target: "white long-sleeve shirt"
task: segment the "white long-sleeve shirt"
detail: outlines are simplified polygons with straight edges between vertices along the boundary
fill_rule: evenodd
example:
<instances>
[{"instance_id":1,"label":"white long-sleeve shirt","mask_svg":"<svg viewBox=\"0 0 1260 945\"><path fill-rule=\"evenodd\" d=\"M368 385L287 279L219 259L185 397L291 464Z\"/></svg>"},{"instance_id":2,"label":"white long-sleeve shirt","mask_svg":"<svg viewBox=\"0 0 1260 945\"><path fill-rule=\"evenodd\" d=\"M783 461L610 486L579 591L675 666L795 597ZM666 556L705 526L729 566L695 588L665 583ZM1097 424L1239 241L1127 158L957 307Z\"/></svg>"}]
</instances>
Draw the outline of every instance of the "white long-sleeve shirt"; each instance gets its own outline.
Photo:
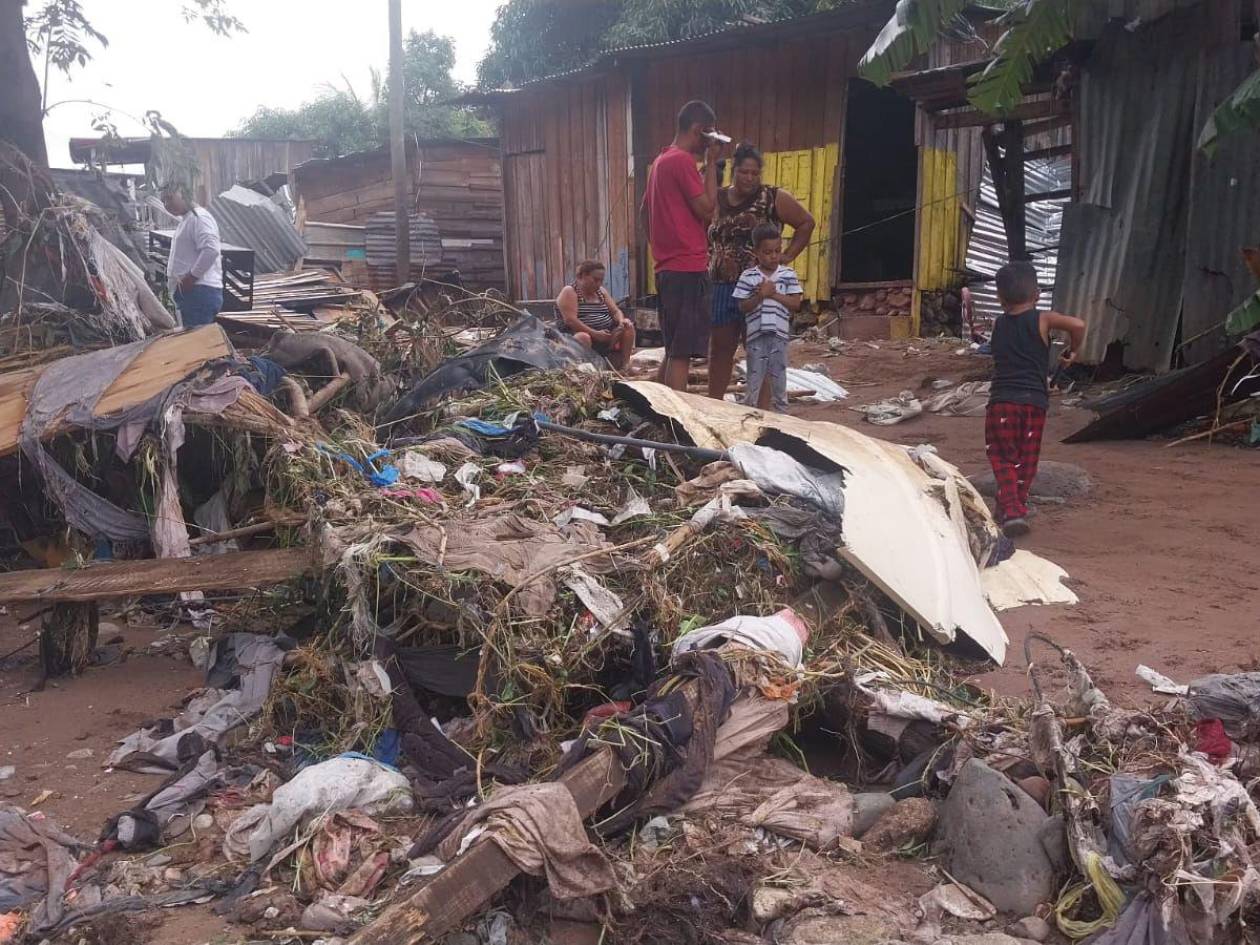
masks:
<instances>
[{"instance_id":1,"label":"white long-sleeve shirt","mask_svg":"<svg viewBox=\"0 0 1260 945\"><path fill-rule=\"evenodd\" d=\"M222 275L220 237L217 223L208 211L201 207L193 207L181 220L173 237L168 257L167 274L169 287L173 295L180 279L191 272L197 283L222 289Z\"/></svg>"}]
</instances>

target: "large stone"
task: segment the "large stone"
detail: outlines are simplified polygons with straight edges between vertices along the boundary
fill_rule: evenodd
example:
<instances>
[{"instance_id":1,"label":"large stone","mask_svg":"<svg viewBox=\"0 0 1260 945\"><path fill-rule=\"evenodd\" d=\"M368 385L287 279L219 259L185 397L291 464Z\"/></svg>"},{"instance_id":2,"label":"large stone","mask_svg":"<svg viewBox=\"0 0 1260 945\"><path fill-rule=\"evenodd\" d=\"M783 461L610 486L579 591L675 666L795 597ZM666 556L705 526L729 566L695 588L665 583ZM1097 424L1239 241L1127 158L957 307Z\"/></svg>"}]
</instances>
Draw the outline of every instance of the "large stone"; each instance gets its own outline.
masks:
<instances>
[{"instance_id":1,"label":"large stone","mask_svg":"<svg viewBox=\"0 0 1260 945\"><path fill-rule=\"evenodd\" d=\"M1002 911L1022 916L1033 914L1040 903L1051 900L1056 888L1055 868L1042 843L1042 832L1051 819L1035 800L1006 777L975 758L963 766L940 813L940 824L935 845L953 879L975 889Z\"/></svg>"},{"instance_id":2,"label":"large stone","mask_svg":"<svg viewBox=\"0 0 1260 945\"><path fill-rule=\"evenodd\" d=\"M896 940L900 933L892 922L873 915L834 915L818 914L812 909L794 919L789 919L784 930L775 938L785 945L866 945L879 945L891 939Z\"/></svg>"},{"instance_id":3,"label":"large stone","mask_svg":"<svg viewBox=\"0 0 1260 945\"><path fill-rule=\"evenodd\" d=\"M864 847L877 852L888 852L909 845L921 843L931 835L937 824L937 812L934 803L924 797L904 799L882 815L862 838Z\"/></svg>"},{"instance_id":4,"label":"large stone","mask_svg":"<svg viewBox=\"0 0 1260 945\"><path fill-rule=\"evenodd\" d=\"M1092 479L1086 470L1074 464L1042 460L1040 464L1030 494L1033 499L1067 500L1089 494L1093 488ZM996 496L996 487L992 470L986 470L969 478L974 487L984 496L991 497Z\"/></svg>"},{"instance_id":5,"label":"large stone","mask_svg":"<svg viewBox=\"0 0 1260 945\"><path fill-rule=\"evenodd\" d=\"M1027 939L1037 942L1045 942L1051 934L1051 926L1046 920L1037 916L1028 916L1011 925L1008 930L1009 934L1017 938Z\"/></svg>"},{"instance_id":6,"label":"large stone","mask_svg":"<svg viewBox=\"0 0 1260 945\"><path fill-rule=\"evenodd\" d=\"M882 815L896 804L896 800L890 793L882 792L864 792L853 795L854 808L853 831L853 836L860 839L872 828Z\"/></svg>"}]
</instances>

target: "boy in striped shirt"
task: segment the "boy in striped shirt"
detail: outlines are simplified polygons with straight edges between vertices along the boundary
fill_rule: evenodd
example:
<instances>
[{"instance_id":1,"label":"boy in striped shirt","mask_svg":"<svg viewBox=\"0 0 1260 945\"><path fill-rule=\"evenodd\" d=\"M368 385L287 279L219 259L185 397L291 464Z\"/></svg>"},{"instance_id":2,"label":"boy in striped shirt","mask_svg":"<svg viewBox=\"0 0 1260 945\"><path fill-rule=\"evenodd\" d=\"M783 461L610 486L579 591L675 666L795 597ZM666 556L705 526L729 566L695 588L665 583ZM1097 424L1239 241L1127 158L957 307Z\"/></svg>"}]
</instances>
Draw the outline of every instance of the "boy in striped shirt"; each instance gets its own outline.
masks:
<instances>
[{"instance_id":1,"label":"boy in striped shirt","mask_svg":"<svg viewBox=\"0 0 1260 945\"><path fill-rule=\"evenodd\" d=\"M783 412L787 409L786 385L787 353L791 316L802 305L803 289L793 268L780 264L781 232L775 224L763 223L754 228L752 235L753 252L758 264L742 273L732 295L745 317L746 385L745 405Z\"/></svg>"}]
</instances>

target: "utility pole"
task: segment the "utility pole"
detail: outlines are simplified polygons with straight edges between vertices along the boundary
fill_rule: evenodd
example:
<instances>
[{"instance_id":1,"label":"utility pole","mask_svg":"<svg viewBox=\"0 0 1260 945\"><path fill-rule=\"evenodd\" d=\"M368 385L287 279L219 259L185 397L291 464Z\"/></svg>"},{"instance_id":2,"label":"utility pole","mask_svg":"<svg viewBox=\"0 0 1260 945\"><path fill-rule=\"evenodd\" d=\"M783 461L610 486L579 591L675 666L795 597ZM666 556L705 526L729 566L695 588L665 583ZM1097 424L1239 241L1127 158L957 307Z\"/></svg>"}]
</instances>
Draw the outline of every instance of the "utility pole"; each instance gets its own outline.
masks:
<instances>
[{"instance_id":1,"label":"utility pole","mask_svg":"<svg viewBox=\"0 0 1260 945\"><path fill-rule=\"evenodd\" d=\"M404 93L401 0L389 0L389 29L390 35L389 92L390 143L394 198L396 238L396 262L397 278L400 286L410 279L409 198L409 181L404 136Z\"/></svg>"}]
</instances>

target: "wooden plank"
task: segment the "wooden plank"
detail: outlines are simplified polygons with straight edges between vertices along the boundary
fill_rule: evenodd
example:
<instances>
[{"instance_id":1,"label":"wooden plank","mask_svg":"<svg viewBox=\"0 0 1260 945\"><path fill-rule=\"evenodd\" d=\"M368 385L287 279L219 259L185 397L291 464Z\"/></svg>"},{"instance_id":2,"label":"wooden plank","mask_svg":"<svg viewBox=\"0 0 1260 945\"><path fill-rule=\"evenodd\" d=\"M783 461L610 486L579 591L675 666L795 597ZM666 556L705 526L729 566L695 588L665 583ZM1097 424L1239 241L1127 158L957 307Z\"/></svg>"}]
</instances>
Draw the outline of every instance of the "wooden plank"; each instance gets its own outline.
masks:
<instances>
[{"instance_id":1,"label":"wooden plank","mask_svg":"<svg viewBox=\"0 0 1260 945\"><path fill-rule=\"evenodd\" d=\"M81 602L109 598L200 590L226 590L266 586L296 578L313 570L312 551L307 548L292 548L237 552L210 557L163 559L92 563L77 569L36 569L0 574L0 602L31 600Z\"/></svg>"},{"instance_id":2,"label":"wooden plank","mask_svg":"<svg viewBox=\"0 0 1260 945\"><path fill-rule=\"evenodd\" d=\"M161 336L137 355L99 399L94 411L96 418L104 417L141 404L187 377L209 360L229 356L233 350L223 329L216 324ZM48 365L37 369L15 372L0 376L0 457L18 449L21 423L26 413L29 395L37 378ZM53 437L66 429L67 425L54 422L46 434ZM94 352L73 356L90 360Z\"/></svg>"},{"instance_id":3,"label":"wooden plank","mask_svg":"<svg viewBox=\"0 0 1260 945\"><path fill-rule=\"evenodd\" d=\"M970 108L963 112L937 116L935 123L936 128L956 128L989 126L1011 121L1068 117L1062 105L1052 99L1021 104L998 116L989 115ZM1049 126L1037 128L1037 131L1047 130Z\"/></svg>"},{"instance_id":4,"label":"wooden plank","mask_svg":"<svg viewBox=\"0 0 1260 945\"><path fill-rule=\"evenodd\" d=\"M349 939L349 945L407 945L436 940L459 925L463 920L481 909L518 874L519 870L493 842L483 838L418 891L386 908L378 918ZM619 793L624 785L624 772L610 749L601 747L558 780L571 791L582 818L588 818Z\"/></svg>"}]
</instances>

